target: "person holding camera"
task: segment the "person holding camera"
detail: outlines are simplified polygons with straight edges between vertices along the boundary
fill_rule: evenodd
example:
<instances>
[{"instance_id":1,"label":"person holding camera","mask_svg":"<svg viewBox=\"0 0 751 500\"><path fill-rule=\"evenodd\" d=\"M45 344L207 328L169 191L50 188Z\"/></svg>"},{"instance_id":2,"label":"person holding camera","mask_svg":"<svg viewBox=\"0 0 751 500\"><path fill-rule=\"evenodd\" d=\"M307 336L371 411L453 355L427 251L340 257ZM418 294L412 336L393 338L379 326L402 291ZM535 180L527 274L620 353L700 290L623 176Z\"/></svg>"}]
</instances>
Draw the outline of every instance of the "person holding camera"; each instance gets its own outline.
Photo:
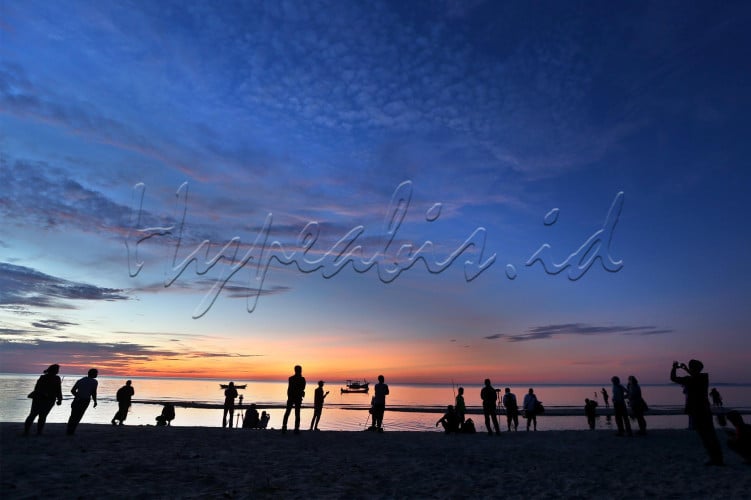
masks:
<instances>
[{"instance_id":1,"label":"person holding camera","mask_svg":"<svg viewBox=\"0 0 751 500\"><path fill-rule=\"evenodd\" d=\"M702 372L704 366L701 361L692 358L687 365L674 360L670 375L671 381L683 385L686 391L686 410L693 422L694 430L698 433L709 456L709 461L704 465L717 466L724 465L723 454L714 427L708 395L709 378L707 374ZM677 376L677 369L685 370L689 375L683 376Z\"/></svg>"}]
</instances>

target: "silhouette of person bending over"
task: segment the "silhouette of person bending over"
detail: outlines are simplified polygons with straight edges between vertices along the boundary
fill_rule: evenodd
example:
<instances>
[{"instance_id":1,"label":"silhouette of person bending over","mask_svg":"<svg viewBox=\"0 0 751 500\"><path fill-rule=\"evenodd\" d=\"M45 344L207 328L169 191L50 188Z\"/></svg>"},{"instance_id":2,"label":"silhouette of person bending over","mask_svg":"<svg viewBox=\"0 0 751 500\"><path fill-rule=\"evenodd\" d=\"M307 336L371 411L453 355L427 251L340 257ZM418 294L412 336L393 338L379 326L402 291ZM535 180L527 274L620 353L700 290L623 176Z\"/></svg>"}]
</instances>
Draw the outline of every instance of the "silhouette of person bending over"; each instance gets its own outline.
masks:
<instances>
[{"instance_id":1,"label":"silhouette of person bending over","mask_svg":"<svg viewBox=\"0 0 751 500\"><path fill-rule=\"evenodd\" d=\"M708 374L702 372L704 366L701 361L692 358L687 365L675 361L672 366L670 377L671 381L683 385L686 392L686 410L691 418L695 430L700 437L709 457L705 465L724 465L722 450L714 428L711 410L708 398L708 391L709 379ZM677 376L676 371L680 368L688 372L687 376Z\"/></svg>"},{"instance_id":2,"label":"silhouette of person bending over","mask_svg":"<svg viewBox=\"0 0 751 500\"><path fill-rule=\"evenodd\" d=\"M303 397L304 399L306 382L302 374L302 368L299 364L294 367L294 375L290 376L288 384L286 409L283 419L282 428L282 432L286 434L288 419L293 406L295 411L295 424L294 433L299 435L300 417L300 410Z\"/></svg>"},{"instance_id":3,"label":"silhouette of person bending over","mask_svg":"<svg viewBox=\"0 0 751 500\"><path fill-rule=\"evenodd\" d=\"M34 419L38 416L37 429L37 434L42 434L43 428L46 422L47 417L57 400L57 405L61 405L62 399L61 379L58 375L59 371L59 364L53 364L48 367L39 378L36 383L34 390L29 396L32 400L31 410L25 422L24 430L24 434L28 435Z\"/></svg>"},{"instance_id":4,"label":"silhouette of person bending over","mask_svg":"<svg viewBox=\"0 0 751 500\"><path fill-rule=\"evenodd\" d=\"M119 425L123 425L123 422L126 420L134 391L131 380L127 380L125 385L118 390L116 394L116 399L118 403L118 410L111 421L112 425L117 425L117 421L119 420Z\"/></svg>"},{"instance_id":5,"label":"silhouette of person bending over","mask_svg":"<svg viewBox=\"0 0 751 500\"><path fill-rule=\"evenodd\" d=\"M483 387L480 394L483 406L483 411L487 432L489 436L493 435L491 428L491 419L496 435L500 435L500 431L496 411L496 401L498 397L496 390L491 385L490 379L485 379Z\"/></svg>"},{"instance_id":6,"label":"silhouette of person bending over","mask_svg":"<svg viewBox=\"0 0 751 500\"><path fill-rule=\"evenodd\" d=\"M97 408L97 394L98 382L96 378L98 375L98 370L93 368L88 371L87 376L80 379L75 383L71 390L74 397L71 407L71 413L67 425L67 435L73 435L89 405L91 400L93 400L93 407Z\"/></svg>"}]
</instances>

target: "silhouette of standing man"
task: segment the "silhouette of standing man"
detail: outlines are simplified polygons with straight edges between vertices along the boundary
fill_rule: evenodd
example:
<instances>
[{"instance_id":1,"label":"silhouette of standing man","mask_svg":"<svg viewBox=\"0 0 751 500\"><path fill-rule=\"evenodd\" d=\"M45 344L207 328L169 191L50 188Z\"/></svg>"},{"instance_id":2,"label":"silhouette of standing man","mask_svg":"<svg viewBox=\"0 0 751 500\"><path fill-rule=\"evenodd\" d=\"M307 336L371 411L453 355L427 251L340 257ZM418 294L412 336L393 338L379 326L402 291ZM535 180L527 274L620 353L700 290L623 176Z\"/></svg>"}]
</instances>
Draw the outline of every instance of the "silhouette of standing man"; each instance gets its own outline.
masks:
<instances>
[{"instance_id":1,"label":"silhouette of standing man","mask_svg":"<svg viewBox=\"0 0 751 500\"><path fill-rule=\"evenodd\" d=\"M374 386L374 396L372 401L373 429L379 432L383 432L382 426L385 409L385 405L386 397L389 393L388 385L384 383L384 376L379 374L378 379L379 383Z\"/></svg>"},{"instance_id":2,"label":"silhouette of standing man","mask_svg":"<svg viewBox=\"0 0 751 500\"><path fill-rule=\"evenodd\" d=\"M74 396L71 408L71 413L67 425L67 435L73 435L79 423L87 409L91 400L94 402L93 407L96 408L97 404L97 394L98 382L96 378L98 375L98 370L93 368L88 371L87 376L80 379L72 387L71 392Z\"/></svg>"},{"instance_id":3,"label":"silhouette of standing man","mask_svg":"<svg viewBox=\"0 0 751 500\"><path fill-rule=\"evenodd\" d=\"M299 435L300 417L300 410L303 397L304 399L306 382L302 374L302 368L299 364L294 367L294 375L290 376L288 385L286 410L283 419L282 432L286 434L288 419L293 405L295 409L295 426L294 433Z\"/></svg>"},{"instance_id":4,"label":"silhouette of standing man","mask_svg":"<svg viewBox=\"0 0 751 500\"><path fill-rule=\"evenodd\" d=\"M225 399L223 409L223 417L222 426L223 428L227 427L227 416L229 413L229 427L233 428L234 401L236 397L237 399L238 393L233 382L229 382L228 386L224 393Z\"/></svg>"},{"instance_id":5,"label":"silhouette of standing man","mask_svg":"<svg viewBox=\"0 0 751 500\"><path fill-rule=\"evenodd\" d=\"M118 411L111 421L112 425L117 425L117 421L119 420L119 425L123 425L123 423L127 417L128 411L131 405L131 401L134 391L131 380L127 380L125 385L118 390L116 394L116 399L118 403Z\"/></svg>"},{"instance_id":6,"label":"silhouette of standing man","mask_svg":"<svg viewBox=\"0 0 751 500\"><path fill-rule=\"evenodd\" d=\"M490 379L485 379L484 383L485 385L481 391L481 397L483 404L483 412L485 420L485 424L489 437L493 434L490 423L491 419L495 430L496 435L500 435L498 420L496 414L496 404L497 394L495 389L491 385Z\"/></svg>"},{"instance_id":7,"label":"silhouette of standing man","mask_svg":"<svg viewBox=\"0 0 751 500\"><path fill-rule=\"evenodd\" d=\"M318 382L318 386L315 390L314 395L314 414L312 419L311 424L310 430L319 430L318 425L321 416L324 400L329 393L329 391L324 392L323 387L325 382L321 380Z\"/></svg>"},{"instance_id":8,"label":"silhouette of standing man","mask_svg":"<svg viewBox=\"0 0 751 500\"><path fill-rule=\"evenodd\" d=\"M682 363L674 362L670 374L671 381L683 385L686 391L686 411L692 419L694 428L699 435L710 459L705 465L713 465L720 466L724 464L723 456L719 441L715 432L708 395L709 375L702 372L704 365L700 360L691 359L687 366ZM675 374L678 368L686 370L689 375L680 377Z\"/></svg>"}]
</instances>

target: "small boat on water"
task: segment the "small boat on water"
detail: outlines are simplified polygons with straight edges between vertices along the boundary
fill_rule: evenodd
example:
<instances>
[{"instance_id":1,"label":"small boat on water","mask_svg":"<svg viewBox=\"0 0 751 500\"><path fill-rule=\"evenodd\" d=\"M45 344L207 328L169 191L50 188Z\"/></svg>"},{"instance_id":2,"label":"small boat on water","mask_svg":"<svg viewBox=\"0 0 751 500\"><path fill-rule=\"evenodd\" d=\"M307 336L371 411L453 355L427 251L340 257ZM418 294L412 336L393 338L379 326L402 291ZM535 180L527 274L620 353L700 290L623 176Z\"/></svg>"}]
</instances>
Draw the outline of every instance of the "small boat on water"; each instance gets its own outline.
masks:
<instances>
[{"instance_id":1,"label":"small boat on water","mask_svg":"<svg viewBox=\"0 0 751 500\"><path fill-rule=\"evenodd\" d=\"M369 384L366 380L361 382L358 380L347 380L345 387L341 388L341 393L367 393L369 390Z\"/></svg>"},{"instance_id":2,"label":"small boat on water","mask_svg":"<svg viewBox=\"0 0 751 500\"><path fill-rule=\"evenodd\" d=\"M243 384L241 385L234 385L235 389L246 389L247 384ZM221 389L226 389L230 386L227 384L220 384Z\"/></svg>"}]
</instances>

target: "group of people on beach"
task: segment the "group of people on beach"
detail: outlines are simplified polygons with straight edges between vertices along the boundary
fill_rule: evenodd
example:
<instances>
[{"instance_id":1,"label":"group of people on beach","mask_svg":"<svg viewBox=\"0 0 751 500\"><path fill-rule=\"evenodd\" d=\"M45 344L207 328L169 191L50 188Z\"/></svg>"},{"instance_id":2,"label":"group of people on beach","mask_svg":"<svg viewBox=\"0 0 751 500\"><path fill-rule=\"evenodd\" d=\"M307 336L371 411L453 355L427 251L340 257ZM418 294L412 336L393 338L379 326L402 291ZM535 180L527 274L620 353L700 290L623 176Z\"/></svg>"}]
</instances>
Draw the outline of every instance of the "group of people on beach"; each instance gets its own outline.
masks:
<instances>
[{"instance_id":1,"label":"group of people on beach","mask_svg":"<svg viewBox=\"0 0 751 500\"><path fill-rule=\"evenodd\" d=\"M686 397L685 410L709 457L707 465L723 465L724 461L721 447L714 426L710 397L715 408L722 409L722 399L716 388L709 392L709 379L702 362L692 358L687 364L674 362L670 374L670 380L683 386ZM520 408L515 394L507 387L503 390L493 388L489 379L485 379L480 395L486 431L489 436L501 434L497 416L505 409L508 431L517 430L520 411L527 421L526 430L537 430L537 416L545 410L532 388L529 389ZM626 386L622 385L618 376L612 376L612 401L618 436L633 435L628 409L638 425L637 434L644 435L647 427L644 415L648 408L636 377L631 375ZM56 404L61 406L63 398L59 364L53 364L48 367L38 379L33 390L28 396L32 401L30 412L24 423L24 434L28 435L35 419L37 420L37 435L42 433L48 414ZM66 433L72 436L91 402L97 407L98 370L92 367L85 376L76 381L71 390L73 397ZM300 433L300 412L306 386L301 366L297 365L288 380L287 398L281 431L286 434L290 414L294 408L294 434ZM474 422L466 417L467 410L463 387L459 387L453 405L449 405L445 414L436 422L436 426L442 425L446 433L472 433L476 431ZM723 427L726 418L735 428L729 432L728 446L751 463L751 425L745 424L739 411L721 413ZM386 400L389 390L383 375L379 375L368 416L372 421L368 430L382 432ZM111 421L112 425L124 425L135 392L130 379L116 393L118 409ZM329 393L320 380L314 394L314 411L309 430L318 430L325 398ZM265 411L260 416L255 404L251 404L243 417L243 428L266 428L270 417ZM232 427L235 399L239 396L234 383L230 382L226 389L222 425ZM595 429L597 401L586 398L584 410L590 429ZM175 418L174 405L166 404L157 419L158 425L168 425ZM606 408L610 397L606 389L601 389ZM677 370L684 370L686 375L678 376Z\"/></svg>"}]
</instances>

